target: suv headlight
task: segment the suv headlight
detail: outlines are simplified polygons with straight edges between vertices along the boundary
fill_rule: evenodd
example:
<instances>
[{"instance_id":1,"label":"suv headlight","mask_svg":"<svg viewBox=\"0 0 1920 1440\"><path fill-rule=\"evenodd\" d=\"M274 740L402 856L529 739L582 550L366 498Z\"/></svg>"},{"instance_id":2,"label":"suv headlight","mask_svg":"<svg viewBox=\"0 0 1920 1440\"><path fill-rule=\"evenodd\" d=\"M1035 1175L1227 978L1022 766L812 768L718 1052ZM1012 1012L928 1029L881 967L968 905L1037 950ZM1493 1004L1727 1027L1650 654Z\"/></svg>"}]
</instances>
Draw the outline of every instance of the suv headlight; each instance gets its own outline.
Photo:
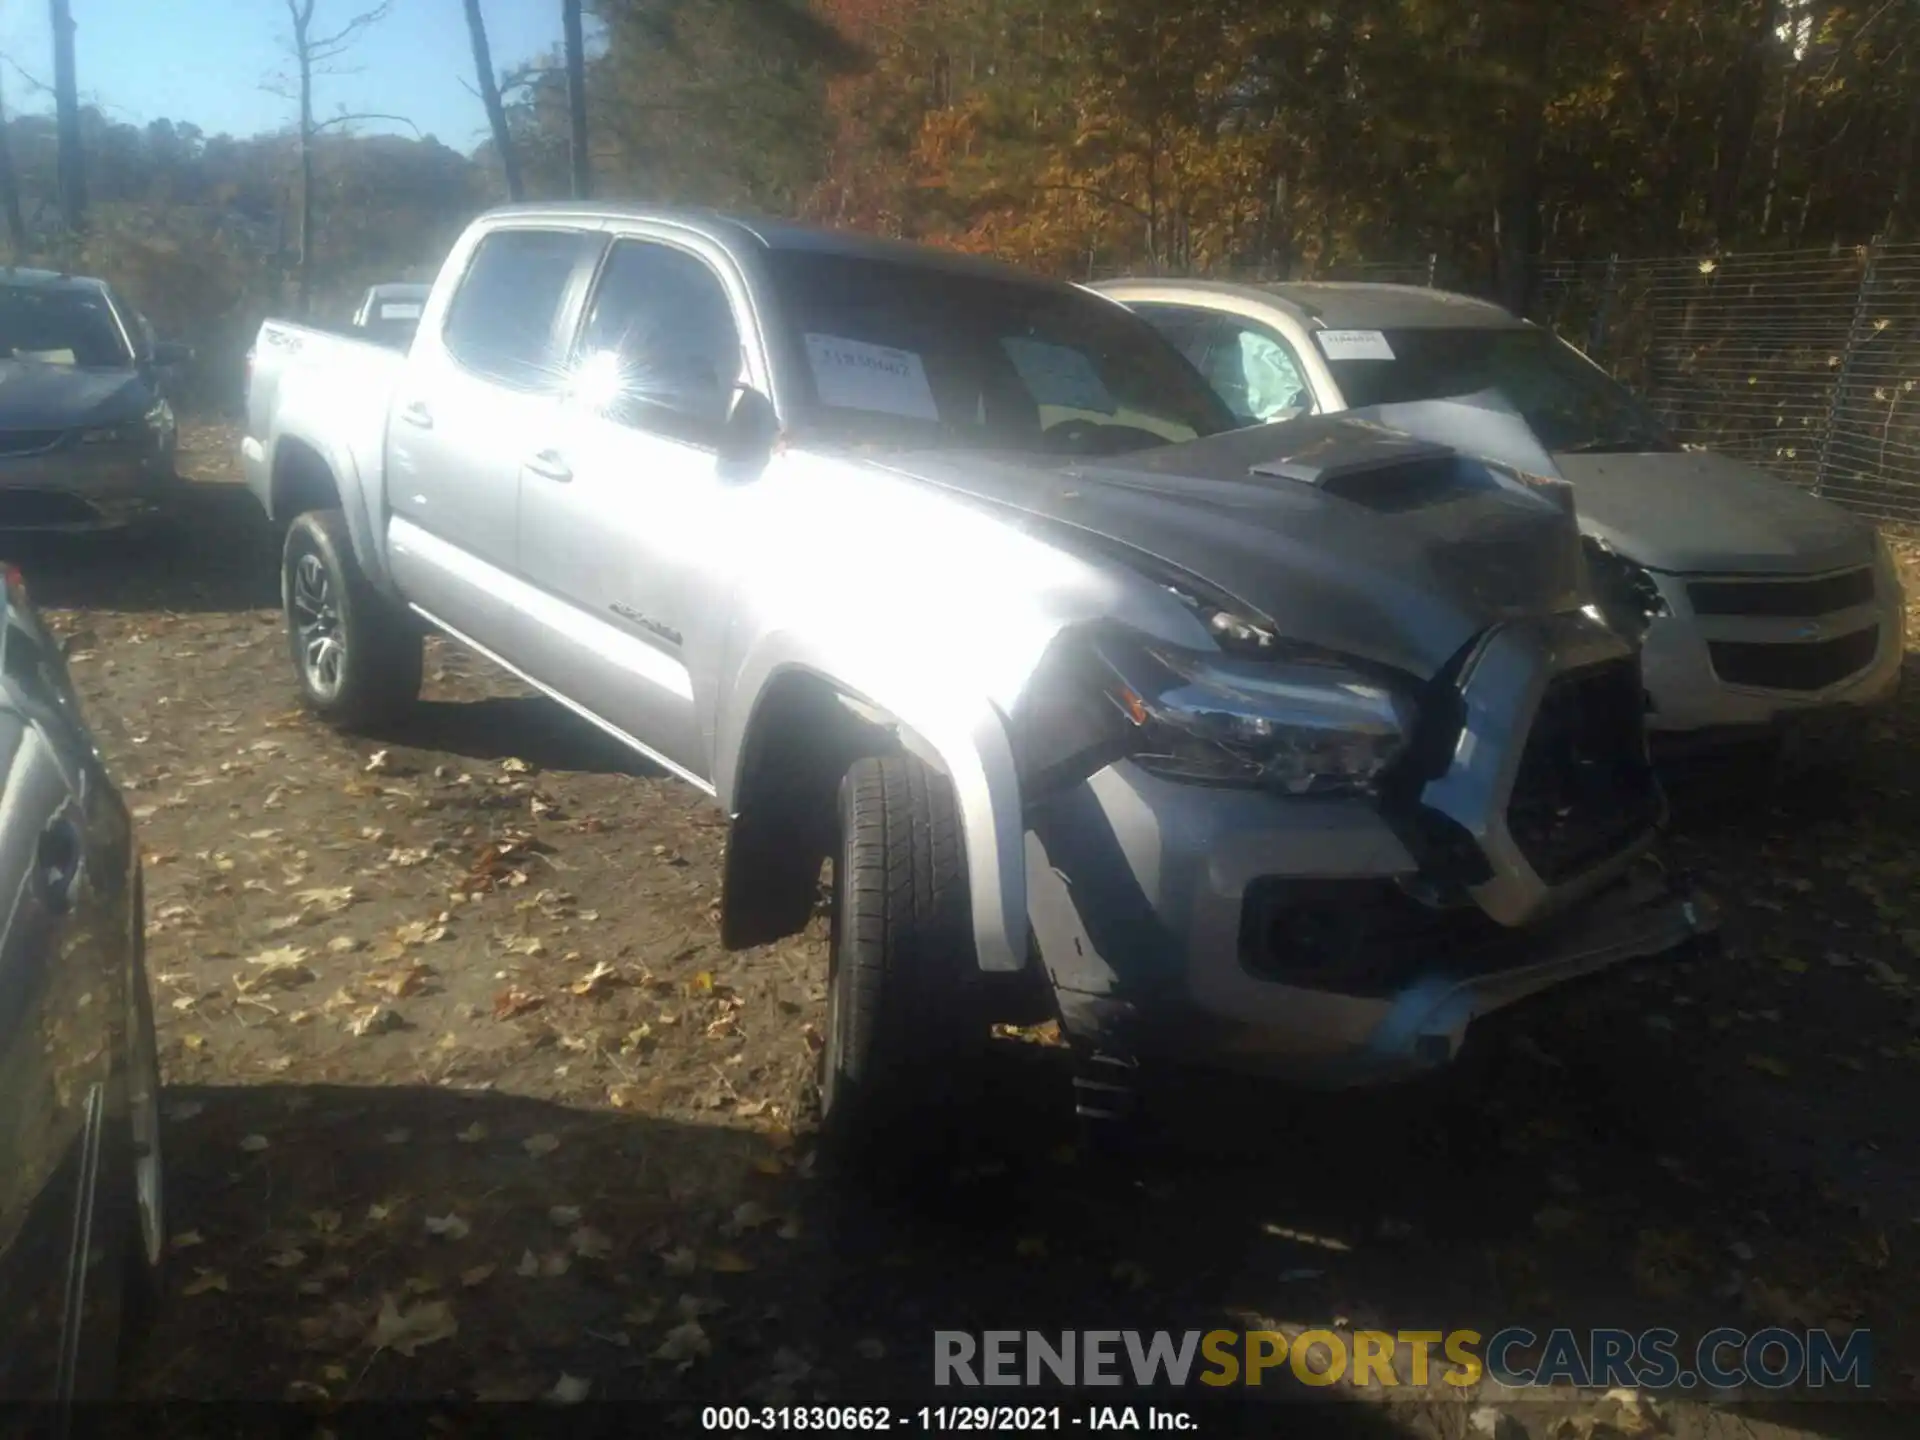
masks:
<instances>
[{"instance_id":1,"label":"suv headlight","mask_svg":"<svg viewBox=\"0 0 1920 1440\"><path fill-rule=\"evenodd\" d=\"M1076 781L1123 757L1160 777L1185 783L1263 789L1290 796L1373 795L1385 773L1406 750L1415 717L1411 701L1358 668L1276 645L1277 658L1263 661L1169 649L1126 636L1078 643L1043 662L1011 719L1014 744L1029 795Z\"/></svg>"}]
</instances>

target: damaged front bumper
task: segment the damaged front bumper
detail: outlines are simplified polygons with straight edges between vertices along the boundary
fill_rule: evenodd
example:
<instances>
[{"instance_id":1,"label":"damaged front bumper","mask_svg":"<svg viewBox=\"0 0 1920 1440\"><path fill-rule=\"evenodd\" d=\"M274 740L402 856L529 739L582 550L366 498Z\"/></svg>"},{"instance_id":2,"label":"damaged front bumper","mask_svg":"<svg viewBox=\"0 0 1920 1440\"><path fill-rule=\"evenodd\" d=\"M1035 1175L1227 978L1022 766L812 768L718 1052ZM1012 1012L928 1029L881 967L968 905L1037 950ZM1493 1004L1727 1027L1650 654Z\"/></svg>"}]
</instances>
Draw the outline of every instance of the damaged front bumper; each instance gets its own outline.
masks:
<instances>
[{"instance_id":1,"label":"damaged front bumper","mask_svg":"<svg viewBox=\"0 0 1920 1440\"><path fill-rule=\"evenodd\" d=\"M1358 801L1290 801L1168 784L1122 762L1045 804L1028 837L1029 905L1037 943L1068 1037L1086 1053L1257 1075L1318 1088L1388 1083L1439 1068L1457 1057L1475 1020L1553 987L1632 961L1685 953L1718 928L1712 902L1644 854L1597 892L1530 924L1503 927L1477 907L1440 911L1414 898L1420 866L1374 807Z\"/></svg>"}]
</instances>

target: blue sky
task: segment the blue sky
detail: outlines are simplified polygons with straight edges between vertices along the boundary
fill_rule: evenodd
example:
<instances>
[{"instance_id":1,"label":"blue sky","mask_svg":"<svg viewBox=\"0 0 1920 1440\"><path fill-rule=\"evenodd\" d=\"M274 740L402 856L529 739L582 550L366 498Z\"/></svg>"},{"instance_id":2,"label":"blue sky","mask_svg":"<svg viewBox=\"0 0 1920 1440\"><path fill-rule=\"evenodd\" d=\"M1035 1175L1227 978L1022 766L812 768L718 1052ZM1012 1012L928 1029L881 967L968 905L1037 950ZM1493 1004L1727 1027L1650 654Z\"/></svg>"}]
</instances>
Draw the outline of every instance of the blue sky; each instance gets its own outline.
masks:
<instances>
[{"instance_id":1,"label":"blue sky","mask_svg":"<svg viewBox=\"0 0 1920 1440\"><path fill-rule=\"evenodd\" d=\"M70 0L76 27L76 65L82 99L117 121L142 124L160 118L193 122L206 132L242 135L278 128L292 120L292 103L261 88L288 67L286 0ZM316 77L315 106L319 119L344 111L396 113L457 150L467 151L484 139L486 123L481 104L468 88L474 78L462 0L394 0L391 13L338 64L341 73ZM0 73L7 109L14 113L50 108L49 98L32 83L50 83L52 67L46 0L0 0ZM496 68L504 69L560 44L560 0L482 0ZM315 31L330 32L370 6L374 0L316 0ZM392 125L367 125L366 129L401 129Z\"/></svg>"}]
</instances>

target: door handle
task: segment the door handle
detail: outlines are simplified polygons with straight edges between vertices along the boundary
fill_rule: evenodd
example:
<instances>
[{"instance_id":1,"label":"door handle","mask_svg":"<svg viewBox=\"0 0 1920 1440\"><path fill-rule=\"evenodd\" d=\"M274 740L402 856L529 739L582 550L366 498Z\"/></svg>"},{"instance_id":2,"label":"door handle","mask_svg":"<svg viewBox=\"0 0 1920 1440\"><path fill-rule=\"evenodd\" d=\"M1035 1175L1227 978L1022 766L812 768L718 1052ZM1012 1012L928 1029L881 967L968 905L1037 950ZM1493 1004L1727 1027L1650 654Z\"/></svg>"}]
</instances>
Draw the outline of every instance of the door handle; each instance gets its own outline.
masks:
<instances>
[{"instance_id":1,"label":"door handle","mask_svg":"<svg viewBox=\"0 0 1920 1440\"><path fill-rule=\"evenodd\" d=\"M572 480L572 471L563 458L555 451L550 449L541 451L524 461L527 470L546 479L562 483Z\"/></svg>"},{"instance_id":2,"label":"door handle","mask_svg":"<svg viewBox=\"0 0 1920 1440\"><path fill-rule=\"evenodd\" d=\"M423 403L415 401L404 406L401 411L401 420L418 428L425 429L433 429L433 419L431 413Z\"/></svg>"},{"instance_id":3,"label":"door handle","mask_svg":"<svg viewBox=\"0 0 1920 1440\"><path fill-rule=\"evenodd\" d=\"M57 914L66 914L75 906L84 873L85 850L79 826L71 819L63 816L50 822L42 831L36 850L36 868L48 908Z\"/></svg>"}]
</instances>

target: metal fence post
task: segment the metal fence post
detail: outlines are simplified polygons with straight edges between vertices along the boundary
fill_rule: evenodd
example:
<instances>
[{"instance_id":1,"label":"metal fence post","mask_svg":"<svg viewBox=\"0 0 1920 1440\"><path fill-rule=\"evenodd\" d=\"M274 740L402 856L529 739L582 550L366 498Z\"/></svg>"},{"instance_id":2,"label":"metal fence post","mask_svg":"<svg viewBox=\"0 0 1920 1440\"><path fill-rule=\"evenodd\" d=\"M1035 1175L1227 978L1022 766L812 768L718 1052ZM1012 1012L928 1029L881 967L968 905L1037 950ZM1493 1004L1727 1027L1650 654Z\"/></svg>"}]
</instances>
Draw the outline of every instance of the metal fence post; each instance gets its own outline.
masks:
<instances>
[{"instance_id":1,"label":"metal fence post","mask_svg":"<svg viewBox=\"0 0 1920 1440\"><path fill-rule=\"evenodd\" d=\"M1597 355L1605 342L1611 306L1617 283L1618 257L1617 252L1609 256L1603 278L1601 289L1590 325L1586 350L1589 355Z\"/></svg>"},{"instance_id":2,"label":"metal fence post","mask_svg":"<svg viewBox=\"0 0 1920 1440\"><path fill-rule=\"evenodd\" d=\"M1812 490L1817 497L1823 493L1829 472L1835 433L1841 421L1855 357L1867 325L1877 265L1884 237L1876 237L1868 243L1854 310L1830 396Z\"/></svg>"},{"instance_id":3,"label":"metal fence post","mask_svg":"<svg viewBox=\"0 0 1920 1440\"><path fill-rule=\"evenodd\" d=\"M1426 288L1433 289L1436 283L1437 265L1437 253L1430 252L1426 273Z\"/></svg>"}]
</instances>

